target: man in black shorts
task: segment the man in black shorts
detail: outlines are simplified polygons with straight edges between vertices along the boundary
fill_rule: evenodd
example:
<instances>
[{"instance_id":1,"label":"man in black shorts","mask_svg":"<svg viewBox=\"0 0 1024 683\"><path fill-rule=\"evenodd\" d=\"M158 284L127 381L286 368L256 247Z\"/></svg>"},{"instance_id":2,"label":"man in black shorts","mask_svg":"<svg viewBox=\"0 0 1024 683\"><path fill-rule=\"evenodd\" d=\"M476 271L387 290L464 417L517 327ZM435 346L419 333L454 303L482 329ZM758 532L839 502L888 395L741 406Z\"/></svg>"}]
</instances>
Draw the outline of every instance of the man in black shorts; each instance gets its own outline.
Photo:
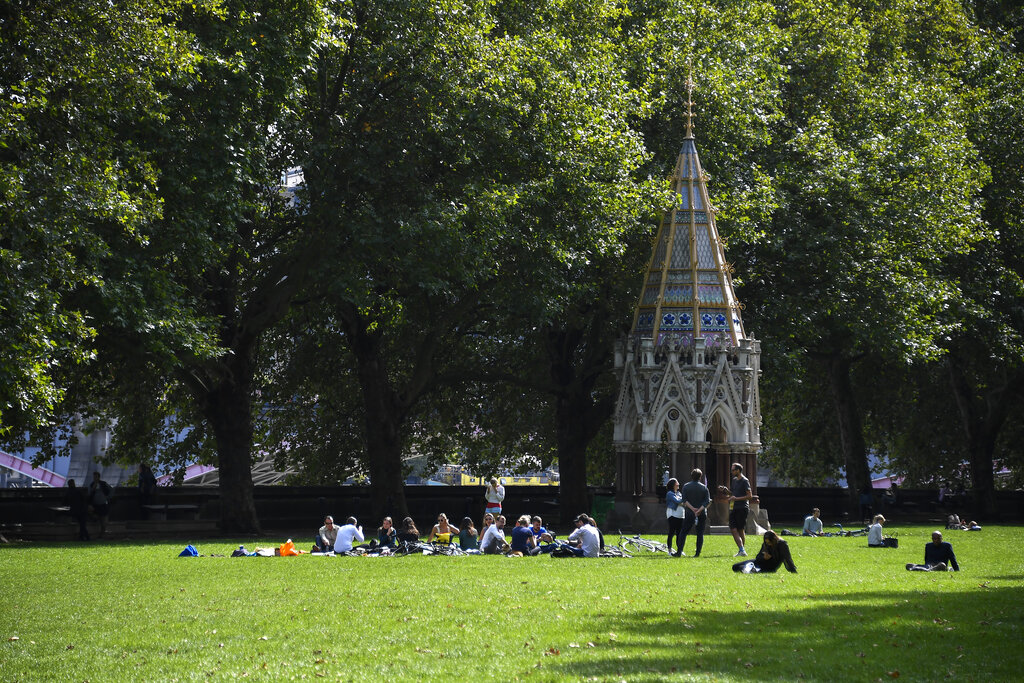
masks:
<instances>
[{"instance_id":1,"label":"man in black shorts","mask_svg":"<svg viewBox=\"0 0 1024 683\"><path fill-rule=\"evenodd\" d=\"M729 526L738 548L737 557L743 557L747 556L745 549L745 526L749 510L749 502L752 498L752 492L749 480L743 474L743 467L738 463L733 463L731 469L732 479L730 483L731 494L729 500L731 507L729 518Z\"/></svg>"}]
</instances>

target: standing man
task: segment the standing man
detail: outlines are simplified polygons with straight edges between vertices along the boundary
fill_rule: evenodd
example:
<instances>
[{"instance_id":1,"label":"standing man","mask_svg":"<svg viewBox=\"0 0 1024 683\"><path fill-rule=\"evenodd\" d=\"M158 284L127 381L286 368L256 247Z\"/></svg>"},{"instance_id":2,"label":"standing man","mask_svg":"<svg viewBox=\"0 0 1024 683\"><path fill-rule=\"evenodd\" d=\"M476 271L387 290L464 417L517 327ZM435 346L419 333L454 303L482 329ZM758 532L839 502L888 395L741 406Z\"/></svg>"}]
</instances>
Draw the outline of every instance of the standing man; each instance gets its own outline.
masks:
<instances>
[{"instance_id":1,"label":"standing man","mask_svg":"<svg viewBox=\"0 0 1024 683\"><path fill-rule=\"evenodd\" d=\"M701 482L704 473L698 468L694 468L691 473L691 481L684 485L682 489L684 516L682 527L680 531L676 557L684 556L684 547L687 535L696 521L696 532L697 536L695 557L699 557L702 550L707 517L707 509L711 501L710 493L706 485Z\"/></svg>"},{"instance_id":2,"label":"standing man","mask_svg":"<svg viewBox=\"0 0 1024 683\"><path fill-rule=\"evenodd\" d=\"M353 541L363 542L365 540L363 535L361 526L357 526L357 521L355 517L350 517L346 519L346 524L338 530L336 540L334 546L335 553L343 553L351 551L353 547Z\"/></svg>"},{"instance_id":3,"label":"standing man","mask_svg":"<svg viewBox=\"0 0 1024 683\"><path fill-rule=\"evenodd\" d=\"M319 530L314 540L313 552L318 552L325 553L333 551L338 535L339 527L334 524L333 516L327 515L324 520L324 524Z\"/></svg>"},{"instance_id":4,"label":"standing man","mask_svg":"<svg viewBox=\"0 0 1024 683\"><path fill-rule=\"evenodd\" d=\"M505 496L505 490L496 477L492 477L485 491L485 499L486 501L485 514L491 514L496 517L502 514L502 502Z\"/></svg>"},{"instance_id":5,"label":"standing man","mask_svg":"<svg viewBox=\"0 0 1024 683\"><path fill-rule=\"evenodd\" d=\"M803 536L823 536L823 524L820 518L820 509L814 508L811 515L805 518L802 533Z\"/></svg>"},{"instance_id":6,"label":"standing man","mask_svg":"<svg viewBox=\"0 0 1024 683\"><path fill-rule=\"evenodd\" d=\"M746 557L745 544L745 526L749 511L749 502L752 498L752 491L749 480L743 474L743 466L738 463L733 463L731 469L732 479L730 483L731 494L728 499L731 505L729 520L729 526L738 548L737 557Z\"/></svg>"},{"instance_id":7,"label":"standing man","mask_svg":"<svg viewBox=\"0 0 1024 683\"><path fill-rule=\"evenodd\" d=\"M151 504L157 485L157 481L155 475L150 466L144 463L140 463L138 475L138 486L140 505L143 520L148 518L148 511L147 506Z\"/></svg>"},{"instance_id":8,"label":"standing man","mask_svg":"<svg viewBox=\"0 0 1024 683\"><path fill-rule=\"evenodd\" d=\"M98 471L93 471L93 480L89 487L88 500L99 520L100 528L99 536L102 537L106 534L109 512L109 502L113 492L107 481L102 480Z\"/></svg>"},{"instance_id":9,"label":"standing man","mask_svg":"<svg viewBox=\"0 0 1024 683\"><path fill-rule=\"evenodd\" d=\"M87 492L83 489L76 486L76 481L72 478L67 478L67 490L65 494L65 503L69 508L70 515L79 524L79 541L90 541L90 536L87 528L88 508Z\"/></svg>"}]
</instances>

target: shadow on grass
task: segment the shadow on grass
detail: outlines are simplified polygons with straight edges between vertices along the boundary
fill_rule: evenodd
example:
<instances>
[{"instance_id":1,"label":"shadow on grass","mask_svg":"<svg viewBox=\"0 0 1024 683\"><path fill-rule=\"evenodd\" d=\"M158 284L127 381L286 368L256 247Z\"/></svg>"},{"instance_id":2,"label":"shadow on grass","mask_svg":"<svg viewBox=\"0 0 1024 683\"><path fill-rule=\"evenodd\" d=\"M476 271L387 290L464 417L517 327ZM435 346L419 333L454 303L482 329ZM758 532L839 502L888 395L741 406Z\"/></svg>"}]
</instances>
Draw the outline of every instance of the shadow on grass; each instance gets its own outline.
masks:
<instances>
[{"instance_id":1,"label":"shadow on grass","mask_svg":"<svg viewBox=\"0 0 1024 683\"><path fill-rule=\"evenodd\" d=\"M952 593L913 580L900 589L863 592L824 594L781 599L773 611L755 610L725 615L716 610L691 607L598 616L587 625L594 633L615 634L588 647L561 653L542 662L543 676L557 675L578 678L654 680L673 677L706 677L733 680L938 680L955 677L970 680L1017 680L1024 662L1024 649L1019 646L1024 620L1019 606L1024 604L1024 586L966 590ZM996 644L1019 643L999 650L994 657Z\"/></svg>"}]
</instances>

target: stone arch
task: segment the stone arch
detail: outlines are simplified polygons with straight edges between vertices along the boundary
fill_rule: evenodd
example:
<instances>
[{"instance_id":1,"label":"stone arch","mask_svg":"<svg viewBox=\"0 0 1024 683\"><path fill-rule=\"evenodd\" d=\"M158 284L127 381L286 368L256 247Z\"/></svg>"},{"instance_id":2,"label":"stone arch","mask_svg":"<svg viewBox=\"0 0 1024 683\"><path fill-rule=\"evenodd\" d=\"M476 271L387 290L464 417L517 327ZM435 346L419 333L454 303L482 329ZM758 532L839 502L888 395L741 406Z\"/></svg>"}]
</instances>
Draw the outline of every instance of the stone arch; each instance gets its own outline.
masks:
<instances>
[{"instance_id":1,"label":"stone arch","mask_svg":"<svg viewBox=\"0 0 1024 683\"><path fill-rule=\"evenodd\" d=\"M691 426L682 405L674 402L670 402L664 406L657 416L655 423L658 427L656 431L659 438L663 430L668 430L669 440L673 442L686 441L690 433Z\"/></svg>"},{"instance_id":2,"label":"stone arch","mask_svg":"<svg viewBox=\"0 0 1024 683\"><path fill-rule=\"evenodd\" d=\"M744 443L748 440L741 430L729 405L722 402L717 402L711 411L708 432L712 434L712 430L717 424L718 433L713 433L714 438L709 441L720 443Z\"/></svg>"}]
</instances>

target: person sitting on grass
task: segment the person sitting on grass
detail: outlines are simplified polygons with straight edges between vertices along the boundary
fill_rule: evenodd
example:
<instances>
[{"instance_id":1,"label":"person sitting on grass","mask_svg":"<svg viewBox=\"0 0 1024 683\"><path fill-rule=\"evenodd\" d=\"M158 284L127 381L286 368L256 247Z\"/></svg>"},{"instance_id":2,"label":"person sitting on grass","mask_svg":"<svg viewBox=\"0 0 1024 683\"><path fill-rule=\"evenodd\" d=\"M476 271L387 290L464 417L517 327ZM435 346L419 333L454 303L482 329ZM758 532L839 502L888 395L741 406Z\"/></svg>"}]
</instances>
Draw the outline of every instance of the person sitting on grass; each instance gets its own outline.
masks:
<instances>
[{"instance_id":1,"label":"person sitting on grass","mask_svg":"<svg viewBox=\"0 0 1024 683\"><path fill-rule=\"evenodd\" d=\"M465 551L472 550L478 550L478 533L471 518L467 516L463 519L461 529L458 534L459 538L459 548Z\"/></svg>"},{"instance_id":2,"label":"person sitting on grass","mask_svg":"<svg viewBox=\"0 0 1024 683\"><path fill-rule=\"evenodd\" d=\"M489 514L485 516L486 527L480 542L480 548L483 554L506 554L509 550L509 546L505 539L504 528L506 520L504 516L500 515L495 519ZM488 524L487 517L491 517L493 523Z\"/></svg>"},{"instance_id":3,"label":"person sitting on grass","mask_svg":"<svg viewBox=\"0 0 1024 683\"><path fill-rule=\"evenodd\" d=\"M449 544L453 542L453 537L458 535L459 529L450 524L448 519L445 513L439 514L437 524L435 524L430 533L427 542L443 544Z\"/></svg>"},{"instance_id":4,"label":"person sitting on grass","mask_svg":"<svg viewBox=\"0 0 1024 683\"><path fill-rule=\"evenodd\" d=\"M823 536L823 524L820 518L820 509L814 508L811 515L805 518L802 533L803 536Z\"/></svg>"},{"instance_id":5,"label":"person sitting on grass","mask_svg":"<svg viewBox=\"0 0 1024 683\"><path fill-rule=\"evenodd\" d=\"M522 515L517 521L516 526L512 529L511 538L510 549L512 553L518 553L522 555L534 554L533 551L537 544L531 528L531 521L529 515Z\"/></svg>"},{"instance_id":6,"label":"person sitting on grass","mask_svg":"<svg viewBox=\"0 0 1024 683\"><path fill-rule=\"evenodd\" d=\"M932 533L932 542L925 545L924 565L910 564L905 565L908 571L946 571L950 568L954 571L959 571L959 566L950 543L942 541L942 532L937 530Z\"/></svg>"},{"instance_id":7,"label":"person sitting on grass","mask_svg":"<svg viewBox=\"0 0 1024 683\"><path fill-rule=\"evenodd\" d=\"M325 553L333 551L337 537L339 527L334 524L333 516L327 515L324 520L324 524L319 530L314 540L313 552L318 552Z\"/></svg>"},{"instance_id":8,"label":"person sitting on grass","mask_svg":"<svg viewBox=\"0 0 1024 683\"><path fill-rule=\"evenodd\" d=\"M883 534L882 527L887 520L880 514L873 516L873 522L868 531L868 547L877 548L887 547L883 544Z\"/></svg>"},{"instance_id":9,"label":"person sitting on grass","mask_svg":"<svg viewBox=\"0 0 1024 683\"><path fill-rule=\"evenodd\" d=\"M553 535L549 532L546 531L536 538L536 546L531 550L531 555L547 554L564 545L561 541L556 541Z\"/></svg>"},{"instance_id":10,"label":"person sitting on grass","mask_svg":"<svg viewBox=\"0 0 1024 683\"><path fill-rule=\"evenodd\" d=\"M541 536L546 533L550 533L543 525L542 518L539 516L533 516L531 522L531 530L537 541L539 541ZM550 534L553 538L555 534Z\"/></svg>"},{"instance_id":11,"label":"person sitting on grass","mask_svg":"<svg viewBox=\"0 0 1024 683\"><path fill-rule=\"evenodd\" d=\"M761 549L754 560L741 561L733 565L733 571L747 573L776 572L778 568L784 564L789 572L797 573L787 542L780 539L775 532L770 530L765 532Z\"/></svg>"},{"instance_id":12,"label":"person sitting on grass","mask_svg":"<svg viewBox=\"0 0 1024 683\"><path fill-rule=\"evenodd\" d=\"M377 545L383 548L395 549L397 546L397 532L394 527L392 518L389 516L383 519L377 533Z\"/></svg>"},{"instance_id":13,"label":"person sitting on grass","mask_svg":"<svg viewBox=\"0 0 1024 683\"><path fill-rule=\"evenodd\" d=\"M601 542L598 529L590 524L590 517L584 512L575 519L576 528L568 538L568 542L571 547L574 555L578 557L599 557Z\"/></svg>"},{"instance_id":14,"label":"person sitting on grass","mask_svg":"<svg viewBox=\"0 0 1024 683\"><path fill-rule=\"evenodd\" d=\"M406 517L403 521L403 527L402 531L398 532L396 539L397 543L409 543L414 544L419 542L420 534L415 524L414 520L410 517Z\"/></svg>"},{"instance_id":15,"label":"person sitting on grass","mask_svg":"<svg viewBox=\"0 0 1024 683\"><path fill-rule=\"evenodd\" d=\"M352 550L354 541L364 542L364 538L361 526L357 526L357 521L355 517L348 517L345 524L338 531L334 547L335 553L346 553Z\"/></svg>"}]
</instances>

